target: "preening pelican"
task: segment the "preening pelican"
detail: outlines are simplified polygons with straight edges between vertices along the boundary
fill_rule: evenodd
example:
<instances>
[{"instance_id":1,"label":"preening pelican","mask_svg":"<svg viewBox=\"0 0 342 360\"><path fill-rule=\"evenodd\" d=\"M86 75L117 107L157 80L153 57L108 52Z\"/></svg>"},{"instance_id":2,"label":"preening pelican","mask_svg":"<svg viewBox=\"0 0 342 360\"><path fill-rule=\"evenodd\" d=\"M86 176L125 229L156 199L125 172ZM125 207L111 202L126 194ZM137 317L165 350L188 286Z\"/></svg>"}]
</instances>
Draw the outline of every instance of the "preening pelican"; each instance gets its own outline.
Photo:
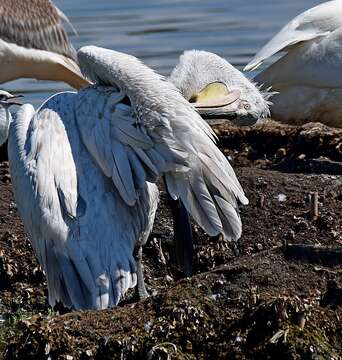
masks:
<instances>
[{"instance_id":1,"label":"preening pelican","mask_svg":"<svg viewBox=\"0 0 342 360\"><path fill-rule=\"evenodd\" d=\"M83 77L77 64L77 59L75 50L69 41L68 37L62 25L62 20L69 21L65 15L49 0L8 0L0 2L0 64L1 68L0 77L0 83L2 83L20 78L35 78L41 80L45 80L62 81L77 89L89 84Z\"/></svg>"},{"instance_id":2,"label":"preening pelican","mask_svg":"<svg viewBox=\"0 0 342 360\"><path fill-rule=\"evenodd\" d=\"M272 117L276 120L293 124L301 124L312 121L318 121L331 126L342 127L342 0L335 0L323 3L306 11L295 18L282 28L278 34L273 38L259 51L251 62L246 66L245 70L252 70L257 68L264 60L281 51L286 52L282 57L255 77L256 81L280 93L272 98L273 105L271 109Z\"/></svg>"},{"instance_id":3,"label":"preening pelican","mask_svg":"<svg viewBox=\"0 0 342 360\"><path fill-rule=\"evenodd\" d=\"M213 53L198 50L184 51L184 53L168 79L177 87L186 100L190 101L205 120L211 125L223 122L227 119L237 126L253 125L264 118L269 116L269 99L273 94L266 91L262 92L239 71L224 59ZM187 220L186 212L180 200L176 201L169 202L172 211L174 224L175 241L173 249L173 261L183 272L186 277L192 274L192 255L193 249L191 241L192 237L190 224Z\"/></svg>"},{"instance_id":4,"label":"preening pelican","mask_svg":"<svg viewBox=\"0 0 342 360\"><path fill-rule=\"evenodd\" d=\"M224 59L213 53L196 50L191 50L184 53L180 58L179 63L172 72L169 79L181 92L183 96L195 106L204 119L208 121L220 119L229 119L235 124L240 126L247 125L253 125L264 118L269 116L269 99L273 94L266 91L262 92L248 79L237 69Z\"/></svg>"},{"instance_id":5,"label":"preening pelican","mask_svg":"<svg viewBox=\"0 0 342 360\"><path fill-rule=\"evenodd\" d=\"M155 183L163 175L171 197L175 199L180 198L195 221L211 236L222 234L227 240L237 240L241 234L241 222L238 212L238 201L244 204L248 202L229 162L216 146L214 133L189 102L184 99L174 86L130 55L91 46L80 49L78 59L82 70L95 84L76 92L60 93L47 100L36 113L31 105L22 106L10 126L8 147L11 177L18 209L35 252L47 276L50 305L60 300L65 306L76 309L102 309L116 305L127 290L136 285L137 279L134 249L145 241L152 226L158 193ZM4 113L9 118L8 103L12 95L2 99L1 123Z\"/></svg>"}]
</instances>

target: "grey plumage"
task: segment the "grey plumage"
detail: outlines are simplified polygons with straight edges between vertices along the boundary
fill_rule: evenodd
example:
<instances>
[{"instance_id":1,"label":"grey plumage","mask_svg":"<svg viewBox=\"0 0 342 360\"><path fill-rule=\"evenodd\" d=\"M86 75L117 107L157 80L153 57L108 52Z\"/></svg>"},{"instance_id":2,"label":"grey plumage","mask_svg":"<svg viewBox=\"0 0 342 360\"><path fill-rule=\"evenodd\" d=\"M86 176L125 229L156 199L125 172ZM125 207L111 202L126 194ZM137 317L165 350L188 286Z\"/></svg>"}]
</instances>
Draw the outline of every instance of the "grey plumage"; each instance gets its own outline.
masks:
<instances>
[{"instance_id":1,"label":"grey plumage","mask_svg":"<svg viewBox=\"0 0 342 360\"><path fill-rule=\"evenodd\" d=\"M62 19L67 17L54 5L52 1L46 0L6 0L0 2L0 39L27 48L50 51L67 57L77 62L76 52L71 44L65 30L62 25Z\"/></svg>"},{"instance_id":2,"label":"grey plumage","mask_svg":"<svg viewBox=\"0 0 342 360\"><path fill-rule=\"evenodd\" d=\"M89 83L82 75L77 63L76 51L71 44L65 31L62 25L62 19L68 19L50 0L7 0L0 3L0 63L1 67L0 78L0 83L2 83L20 78L35 78L41 80L63 81L77 89L81 88Z\"/></svg>"}]
</instances>

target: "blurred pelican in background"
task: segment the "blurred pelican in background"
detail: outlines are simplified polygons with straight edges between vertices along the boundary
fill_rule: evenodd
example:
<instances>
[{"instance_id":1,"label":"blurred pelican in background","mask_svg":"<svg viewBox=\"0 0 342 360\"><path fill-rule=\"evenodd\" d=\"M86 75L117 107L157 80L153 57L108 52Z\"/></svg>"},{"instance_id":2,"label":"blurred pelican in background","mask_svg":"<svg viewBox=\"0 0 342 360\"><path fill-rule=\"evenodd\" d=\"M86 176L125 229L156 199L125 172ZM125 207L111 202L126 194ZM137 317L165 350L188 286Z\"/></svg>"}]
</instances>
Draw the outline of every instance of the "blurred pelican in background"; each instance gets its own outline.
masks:
<instances>
[{"instance_id":1,"label":"blurred pelican in background","mask_svg":"<svg viewBox=\"0 0 342 360\"><path fill-rule=\"evenodd\" d=\"M272 117L276 120L292 124L302 124L308 122L321 122L329 126L342 127L342 0L336 0L323 3L306 11L295 18L282 28L255 56L245 68L245 70L253 70L262 64L264 60L280 52L286 52L279 59L256 76L255 81L278 92L272 99L273 105L271 109Z\"/></svg>"},{"instance_id":2,"label":"blurred pelican in background","mask_svg":"<svg viewBox=\"0 0 342 360\"><path fill-rule=\"evenodd\" d=\"M2 83L20 78L34 78L40 80L62 81L77 89L89 84L81 74L77 61L76 52L71 44L65 31L62 25L62 20L70 24L68 19L50 0L5 0L0 2L0 83Z\"/></svg>"}]
</instances>

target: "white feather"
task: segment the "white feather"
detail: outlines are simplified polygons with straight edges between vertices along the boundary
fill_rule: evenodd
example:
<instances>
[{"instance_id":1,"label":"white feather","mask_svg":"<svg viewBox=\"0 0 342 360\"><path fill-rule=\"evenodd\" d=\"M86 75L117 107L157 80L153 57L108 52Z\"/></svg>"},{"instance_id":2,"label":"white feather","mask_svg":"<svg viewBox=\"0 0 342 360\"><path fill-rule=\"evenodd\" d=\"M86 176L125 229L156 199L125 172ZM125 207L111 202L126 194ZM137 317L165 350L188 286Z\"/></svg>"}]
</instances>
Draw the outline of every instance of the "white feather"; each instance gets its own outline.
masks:
<instances>
[{"instance_id":1,"label":"white feather","mask_svg":"<svg viewBox=\"0 0 342 360\"><path fill-rule=\"evenodd\" d=\"M342 1L336 0L324 3L306 11L298 16L289 23L272 39L264 46L247 66L247 70L254 69L266 59L279 51L285 51L284 55L277 61L268 67L255 77L255 81L266 87L271 86L278 94L272 97L272 117L276 120L293 124L301 124L312 121L318 121L333 126L342 127L342 112L341 108L342 92Z\"/></svg>"},{"instance_id":2,"label":"white feather","mask_svg":"<svg viewBox=\"0 0 342 360\"><path fill-rule=\"evenodd\" d=\"M327 35L342 25L342 2L339 0L334 0L323 3L308 10L297 16L282 28L255 56L247 65L243 70L247 71L256 69L266 59L281 51L287 51L291 46L323 36Z\"/></svg>"}]
</instances>

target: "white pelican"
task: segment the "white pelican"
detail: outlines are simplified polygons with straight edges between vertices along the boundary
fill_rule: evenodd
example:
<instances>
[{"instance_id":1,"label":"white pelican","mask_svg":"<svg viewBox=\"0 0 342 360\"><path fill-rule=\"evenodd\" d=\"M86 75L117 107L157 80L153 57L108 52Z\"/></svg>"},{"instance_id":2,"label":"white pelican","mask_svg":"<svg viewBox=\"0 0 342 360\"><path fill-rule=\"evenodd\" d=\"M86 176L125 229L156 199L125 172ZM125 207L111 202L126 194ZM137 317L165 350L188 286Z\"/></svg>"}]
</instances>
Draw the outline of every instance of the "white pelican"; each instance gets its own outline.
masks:
<instances>
[{"instance_id":1,"label":"white pelican","mask_svg":"<svg viewBox=\"0 0 342 360\"><path fill-rule=\"evenodd\" d=\"M11 176L18 209L35 252L46 274L51 306L60 300L65 306L76 309L100 309L115 306L128 288L134 287L137 281L136 264L132 253L146 240L152 224L159 191L154 184L162 174L172 199L180 198L195 221L210 235L222 234L227 240L237 240L241 234L241 223L237 206L238 201L244 204L248 202L231 166L215 144L215 137L211 129L175 87L131 56L113 51L90 46L82 49L77 54L82 71L96 84L79 91L60 93L47 100L36 113L31 105L23 105L10 125L8 150ZM13 96L2 93L0 123L10 117L8 101L13 101Z\"/></svg>"},{"instance_id":2,"label":"white pelican","mask_svg":"<svg viewBox=\"0 0 342 360\"><path fill-rule=\"evenodd\" d=\"M266 91L262 92L239 71L224 59L213 53L199 50L185 51L181 57L178 64L172 72L168 80L176 86L185 98L195 106L203 118L210 124L220 123L228 119L234 124L240 126L254 124L269 116L269 99L273 94ZM173 250L173 261L183 272L186 277L192 274L192 242L191 227L186 215L186 211L179 200L175 201L169 200L173 216L175 239Z\"/></svg>"},{"instance_id":3,"label":"white pelican","mask_svg":"<svg viewBox=\"0 0 342 360\"><path fill-rule=\"evenodd\" d=\"M213 119L230 119L232 123L240 126L247 125L253 125L264 118L269 116L269 99L273 94L266 91L262 92L248 79L238 70L224 59L213 53L196 50L191 50L184 53L180 58L179 63L172 72L169 79L181 92L183 96L195 106L203 117L209 122Z\"/></svg>"},{"instance_id":4,"label":"white pelican","mask_svg":"<svg viewBox=\"0 0 342 360\"><path fill-rule=\"evenodd\" d=\"M279 92L280 93L271 99L274 104L271 109L272 117L276 120L293 124L301 124L312 121L317 121L331 126L342 127L342 0L336 0L323 3L306 11L295 18L282 28L279 33L268 42L245 68L245 70L252 70L257 68L264 60L281 51L286 52L282 57L255 77L256 81Z\"/></svg>"},{"instance_id":5,"label":"white pelican","mask_svg":"<svg viewBox=\"0 0 342 360\"><path fill-rule=\"evenodd\" d=\"M62 81L77 89L89 84L83 77L77 64L76 52L71 44L65 31L62 25L62 20L69 22L66 16L49 0L6 0L0 2L0 65L1 69L0 74L0 83L2 83L20 78L35 78L41 80L45 80Z\"/></svg>"}]
</instances>

